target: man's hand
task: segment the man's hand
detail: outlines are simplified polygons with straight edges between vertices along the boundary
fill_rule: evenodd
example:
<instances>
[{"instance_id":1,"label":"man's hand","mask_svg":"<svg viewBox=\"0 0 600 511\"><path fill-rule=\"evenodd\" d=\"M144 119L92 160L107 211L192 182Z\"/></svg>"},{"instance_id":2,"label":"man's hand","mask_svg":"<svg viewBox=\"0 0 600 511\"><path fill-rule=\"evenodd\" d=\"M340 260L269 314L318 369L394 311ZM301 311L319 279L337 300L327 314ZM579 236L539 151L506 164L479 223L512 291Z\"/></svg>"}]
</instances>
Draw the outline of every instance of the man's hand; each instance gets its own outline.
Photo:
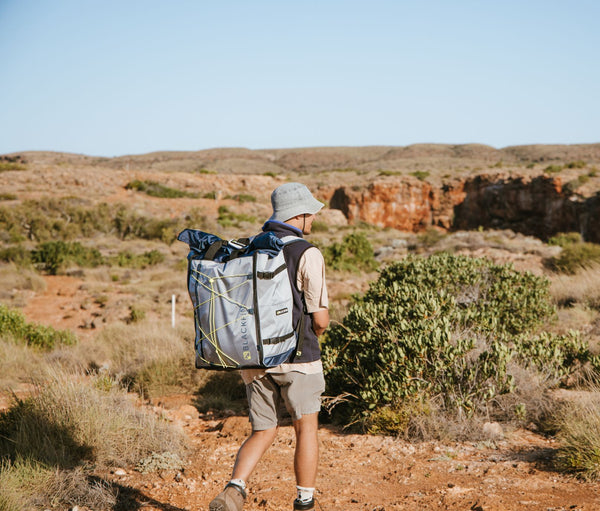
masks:
<instances>
[{"instance_id":1,"label":"man's hand","mask_svg":"<svg viewBox=\"0 0 600 511\"><path fill-rule=\"evenodd\" d=\"M328 309L321 309L321 310L311 313L312 319L312 326L313 330L318 337L325 331L329 324L329 313Z\"/></svg>"}]
</instances>

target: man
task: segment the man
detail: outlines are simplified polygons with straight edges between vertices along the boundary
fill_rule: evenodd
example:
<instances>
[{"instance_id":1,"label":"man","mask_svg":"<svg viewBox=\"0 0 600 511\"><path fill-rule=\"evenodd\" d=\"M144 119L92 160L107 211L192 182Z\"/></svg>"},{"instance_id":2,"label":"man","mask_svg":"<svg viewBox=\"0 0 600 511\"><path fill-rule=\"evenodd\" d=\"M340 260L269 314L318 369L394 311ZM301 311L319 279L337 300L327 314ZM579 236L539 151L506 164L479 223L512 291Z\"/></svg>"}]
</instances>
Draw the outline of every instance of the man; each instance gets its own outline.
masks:
<instances>
[{"instance_id":1,"label":"man","mask_svg":"<svg viewBox=\"0 0 600 511\"><path fill-rule=\"evenodd\" d=\"M252 432L239 449L230 481L225 488L210 504L209 511L241 511L246 497L245 487L249 477L261 458L275 438L281 419L280 410L282 401L291 416L296 437L294 464L298 495L293 504L293 510L313 510L318 460L318 415L321 403L320 399L325 387L318 338L329 325L328 301L323 257L318 249L303 239L287 245L283 249L294 296L293 318L295 327L304 325L301 351L297 350L288 362L274 368L242 370L242 375L246 388L249 404ZM302 238L304 234L310 234L315 216L324 205L315 199L306 186L299 183L287 183L275 189L271 196L273 214L263 227L263 231L270 231L281 238L292 235Z\"/></svg>"}]
</instances>

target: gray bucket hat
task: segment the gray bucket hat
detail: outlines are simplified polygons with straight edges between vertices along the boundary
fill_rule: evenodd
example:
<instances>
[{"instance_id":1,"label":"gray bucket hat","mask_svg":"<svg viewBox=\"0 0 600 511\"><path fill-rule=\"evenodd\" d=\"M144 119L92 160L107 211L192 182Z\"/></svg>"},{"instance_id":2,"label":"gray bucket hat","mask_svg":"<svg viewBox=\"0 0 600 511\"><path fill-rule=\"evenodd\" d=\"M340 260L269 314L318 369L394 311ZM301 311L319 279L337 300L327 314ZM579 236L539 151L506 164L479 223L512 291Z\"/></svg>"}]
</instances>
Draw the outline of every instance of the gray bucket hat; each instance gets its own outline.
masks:
<instances>
[{"instance_id":1,"label":"gray bucket hat","mask_svg":"<svg viewBox=\"0 0 600 511\"><path fill-rule=\"evenodd\" d=\"M284 184L276 188L271 195L271 200L273 213L269 220L274 220L284 222L298 215L305 214L316 214L325 205L314 198L308 188L304 184L292 182Z\"/></svg>"}]
</instances>

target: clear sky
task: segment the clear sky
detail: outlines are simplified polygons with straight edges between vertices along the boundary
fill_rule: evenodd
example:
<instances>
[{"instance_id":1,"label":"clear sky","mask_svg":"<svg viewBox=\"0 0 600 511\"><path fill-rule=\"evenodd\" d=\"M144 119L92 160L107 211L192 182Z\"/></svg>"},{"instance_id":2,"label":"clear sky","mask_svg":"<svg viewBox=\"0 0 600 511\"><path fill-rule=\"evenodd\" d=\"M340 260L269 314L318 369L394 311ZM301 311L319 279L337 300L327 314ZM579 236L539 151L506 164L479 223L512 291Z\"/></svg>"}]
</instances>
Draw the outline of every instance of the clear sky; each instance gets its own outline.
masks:
<instances>
[{"instance_id":1,"label":"clear sky","mask_svg":"<svg viewBox=\"0 0 600 511\"><path fill-rule=\"evenodd\" d=\"M318 146L406 145L414 143L481 143L499 147L535 143L600 143L600 3L596 0L364 0L158 0L0 0L0 154L28 150L49 150L109 156L164 150L197 150L214 147L279 148Z\"/></svg>"}]
</instances>

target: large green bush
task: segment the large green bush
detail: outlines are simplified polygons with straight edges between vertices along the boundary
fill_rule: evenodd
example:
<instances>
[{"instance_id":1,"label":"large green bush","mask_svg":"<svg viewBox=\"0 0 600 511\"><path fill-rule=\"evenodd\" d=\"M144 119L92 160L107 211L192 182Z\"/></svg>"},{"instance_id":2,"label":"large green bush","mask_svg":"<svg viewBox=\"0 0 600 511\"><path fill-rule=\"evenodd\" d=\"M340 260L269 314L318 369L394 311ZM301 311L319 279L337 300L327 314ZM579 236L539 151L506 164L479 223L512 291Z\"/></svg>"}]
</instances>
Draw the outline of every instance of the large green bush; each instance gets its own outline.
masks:
<instances>
[{"instance_id":1,"label":"large green bush","mask_svg":"<svg viewBox=\"0 0 600 511\"><path fill-rule=\"evenodd\" d=\"M330 328L324 339L323 356L328 385L328 394L340 403L333 411L346 423L359 423L368 428L370 417L387 415L390 423L406 412L406 406L423 409L432 400L446 410L453 410L467 416L482 408L497 396L512 391L515 385L507 367L511 360L521 360L523 364L537 367L551 363L563 364L553 376L559 377L570 372L570 367L590 356L586 346L573 336L535 335L542 324L554 315L548 291L549 281L528 273L519 273L508 265L496 265L487 260L446 254L425 257L411 256L384 269L376 282L372 283L364 296L355 299L342 323ZM377 430L384 430L379 422Z\"/></svg>"}]
</instances>

